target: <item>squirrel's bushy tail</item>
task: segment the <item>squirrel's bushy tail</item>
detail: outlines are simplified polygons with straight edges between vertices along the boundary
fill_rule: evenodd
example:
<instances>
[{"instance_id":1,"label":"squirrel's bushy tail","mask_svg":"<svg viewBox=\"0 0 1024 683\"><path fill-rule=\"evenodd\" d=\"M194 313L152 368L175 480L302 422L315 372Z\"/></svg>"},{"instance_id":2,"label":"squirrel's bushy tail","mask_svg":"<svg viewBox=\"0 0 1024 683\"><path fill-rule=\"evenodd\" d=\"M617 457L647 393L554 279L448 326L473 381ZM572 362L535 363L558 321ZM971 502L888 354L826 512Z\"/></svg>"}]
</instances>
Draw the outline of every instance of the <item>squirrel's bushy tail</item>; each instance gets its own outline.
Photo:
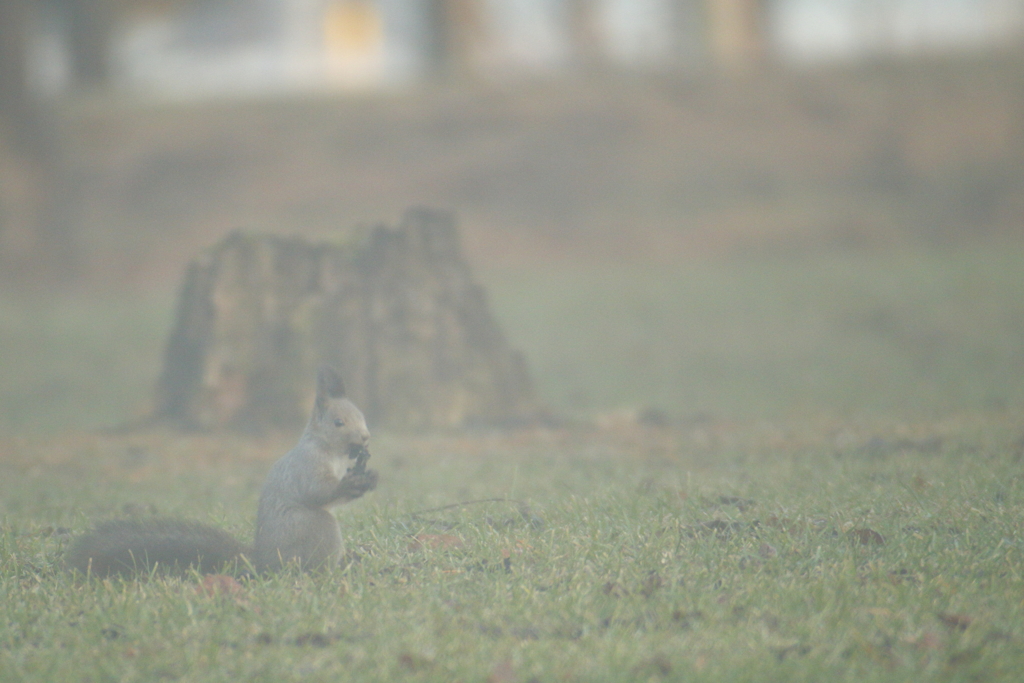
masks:
<instances>
[{"instance_id":1,"label":"squirrel's bushy tail","mask_svg":"<svg viewBox=\"0 0 1024 683\"><path fill-rule=\"evenodd\" d=\"M95 576L106 576L117 573L132 574L149 571L154 568L181 571L191 567L202 573L211 573L221 570L225 565L242 561L241 555L249 554L249 550L226 532L200 523L182 520L153 518L142 520L128 519L108 521L74 540L67 554L67 564L72 569Z\"/></svg>"}]
</instances>

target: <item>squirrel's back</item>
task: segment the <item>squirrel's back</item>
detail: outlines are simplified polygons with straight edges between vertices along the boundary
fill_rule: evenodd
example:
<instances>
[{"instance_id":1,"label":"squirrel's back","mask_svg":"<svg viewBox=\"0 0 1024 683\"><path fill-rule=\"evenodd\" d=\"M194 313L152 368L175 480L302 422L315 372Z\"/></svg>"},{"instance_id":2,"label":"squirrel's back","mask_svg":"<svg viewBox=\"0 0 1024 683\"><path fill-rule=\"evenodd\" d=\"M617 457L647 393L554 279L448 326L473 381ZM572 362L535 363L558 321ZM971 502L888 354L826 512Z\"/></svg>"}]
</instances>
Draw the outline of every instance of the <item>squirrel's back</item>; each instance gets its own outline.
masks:
<instances>
[{"instance_id":1,"label":"squirrel's back","mask_svg":"<svg viewBox=\"0 0 1024 683\"><path fill-rule=\"evenodd\" d=\"M68 566L84 574L106 576L117 573L147 572L155 568L171 570L193 567L202 573L212 573L241 560L247 549L229 534L213 527L187 520L154 518L156 519L123 519L104 522L74 541L67 554Z\"/></svg>"}]
</instances>

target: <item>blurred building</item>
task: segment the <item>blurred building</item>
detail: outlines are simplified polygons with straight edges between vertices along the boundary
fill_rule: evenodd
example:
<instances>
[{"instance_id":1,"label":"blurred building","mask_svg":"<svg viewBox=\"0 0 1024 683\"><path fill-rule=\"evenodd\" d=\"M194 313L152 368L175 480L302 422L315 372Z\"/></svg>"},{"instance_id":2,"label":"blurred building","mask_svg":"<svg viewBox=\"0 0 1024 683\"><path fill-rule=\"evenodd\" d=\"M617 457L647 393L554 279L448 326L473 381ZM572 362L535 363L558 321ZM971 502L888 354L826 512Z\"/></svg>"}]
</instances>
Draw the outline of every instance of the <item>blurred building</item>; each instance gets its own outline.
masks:
<instances>
[{"instance_id":1,"label":"blurred building","mask_svg":"<svg viewBox=\"0 0 1024 683\"><path fill-rule=\"evenodd\" d=\"M143 3L121 3L106 46L111 84L134 91L183 96L273 91L282 89L396 87L443 75L501 78L516 74L555 74L592 69L750 68L769 58L802 65L883 55L971 48L1018 41L1024 26L1024 0L162 0ZM65 87L73 71L68 26L82 19L55 10L71 0L39 0L39 28L32 50L32 77L37 90L56 92Z\"/></svg>"}]
</instances>

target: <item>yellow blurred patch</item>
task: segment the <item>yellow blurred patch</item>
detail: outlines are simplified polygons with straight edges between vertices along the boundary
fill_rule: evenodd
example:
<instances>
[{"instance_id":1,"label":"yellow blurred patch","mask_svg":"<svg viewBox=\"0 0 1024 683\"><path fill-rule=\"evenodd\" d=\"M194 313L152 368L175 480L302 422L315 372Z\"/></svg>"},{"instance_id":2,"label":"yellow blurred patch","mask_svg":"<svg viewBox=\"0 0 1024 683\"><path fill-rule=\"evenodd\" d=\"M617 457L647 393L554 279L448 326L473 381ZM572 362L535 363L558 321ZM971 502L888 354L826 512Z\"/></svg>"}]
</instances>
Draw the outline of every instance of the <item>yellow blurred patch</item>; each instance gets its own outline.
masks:
<instances>
[{"instance_id":1,"label":"yellow blurred patch","mask_svg":"<svg viewBox=\"0 0 1024 683\"><path fill-rule=\"evenodd\" d=\"M381 17L374 3L355 0L331 3L325 12L324 25L324 37L328 52L335 55L344 54L365 54L374 52L379 49L383 40L383 29Z\"/></svg>"}]
</instances>

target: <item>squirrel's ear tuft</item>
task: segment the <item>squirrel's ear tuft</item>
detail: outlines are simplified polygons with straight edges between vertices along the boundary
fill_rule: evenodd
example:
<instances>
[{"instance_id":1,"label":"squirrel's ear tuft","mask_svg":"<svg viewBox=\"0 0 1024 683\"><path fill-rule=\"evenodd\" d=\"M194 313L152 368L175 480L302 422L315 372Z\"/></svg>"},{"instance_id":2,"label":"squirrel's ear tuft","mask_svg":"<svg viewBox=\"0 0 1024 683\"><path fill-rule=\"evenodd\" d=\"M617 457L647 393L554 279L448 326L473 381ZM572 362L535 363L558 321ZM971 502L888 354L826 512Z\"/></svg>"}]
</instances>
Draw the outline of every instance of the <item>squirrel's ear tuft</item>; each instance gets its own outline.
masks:
<instances>
[{"instance_id":1,"label":"squirrel's ear tuft","mask_svg":"<svg viewBox=\"0 0 1024 683\"><path fill-rule=\"evenodd\" d=\"M318 405L319 404L329 398L341 398L345 396L345 389L342 379L332 367L323 364L318 370L317 377L317 389L316 396Z\"/></svg>"}]
</instances>

